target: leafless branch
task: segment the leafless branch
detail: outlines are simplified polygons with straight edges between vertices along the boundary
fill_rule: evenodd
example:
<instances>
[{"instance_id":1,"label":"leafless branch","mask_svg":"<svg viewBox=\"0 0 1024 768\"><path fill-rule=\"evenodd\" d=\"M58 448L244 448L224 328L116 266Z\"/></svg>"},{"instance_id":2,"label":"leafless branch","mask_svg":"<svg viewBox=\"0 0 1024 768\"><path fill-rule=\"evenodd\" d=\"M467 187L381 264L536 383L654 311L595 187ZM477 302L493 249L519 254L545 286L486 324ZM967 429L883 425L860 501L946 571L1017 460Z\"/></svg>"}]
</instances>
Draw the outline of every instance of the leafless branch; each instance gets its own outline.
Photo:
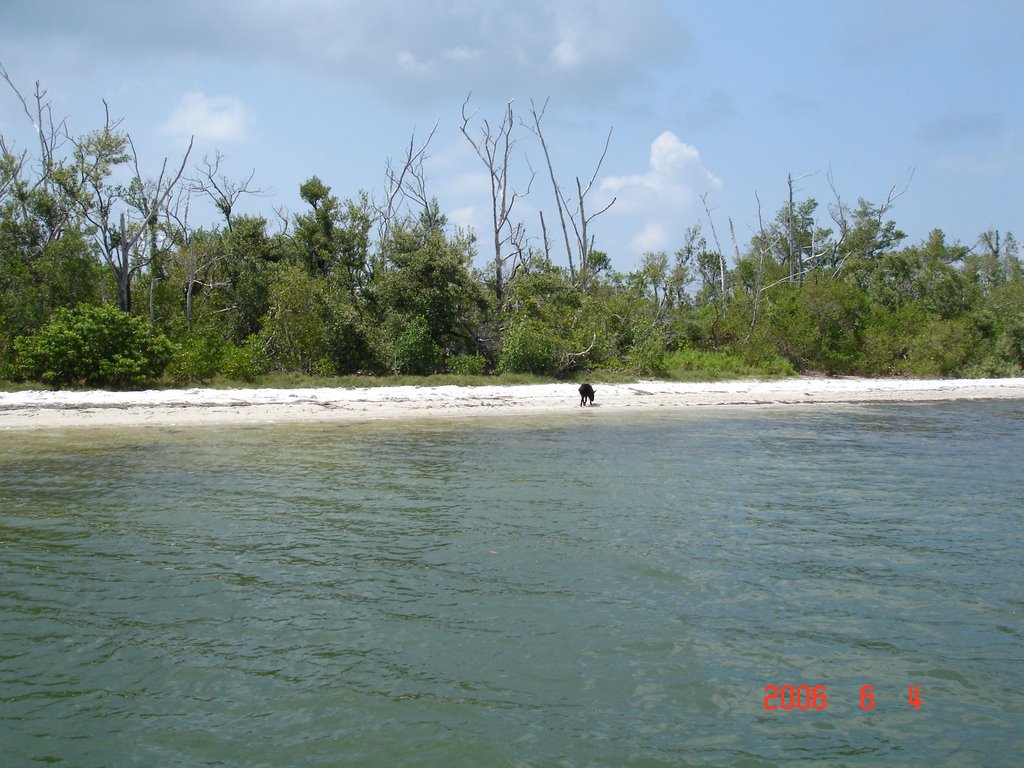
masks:
<instances>
[{"instance_id":1,"label":"leafless branch","mask_svg":"<svg viewBox=\"0 0 1024 768\"><path fill-rule=\"evenodd\" d=\"M590 345L586 349L579 352L569 352L566 356L570 362L577 358L585 356L593 349L596 344L596 333L594 333Z\"/></svg>"},{"instance_id":2,"label":"leafless branch","mask_svg":"<svg viewBox=\"0 0 1024 768\"><path fill-rule=\"evenodd\" d=\"M55 155L67 140L66 117L54 123L51 104L47 99L47 91L41 87L40 81L36 81L33 99L34 105L30 107L29 101L15 84L4 66L0 63L0 75L8 84L20 102L25 114L33 125L39 144L42 169L39 181L45 184L49 182L49 171L55 167Z\"/></svg>"},{"instance_id":3,"label":"leafless branch","mask_svg":"<svg viewBox=\"0 0 1024 768\"><path fill-rule=\"evenodd\" d=\"M225 219L225 224L230 232L232 225L232 216L235 206L243 195L263 196L267 192L260 188L250 188L255 174L255 168L243 182L233 181L219 170L224 156L216 150L212 161L205 155L202 161L202 168L197 169L200 176L190 180L190 188L207 196Z\"/></svg>"},{"instance_id":4,"label":"leafless branch","mask_svg":"<svg viewBox=\"0 0 1024 768\"><path fill-rule=\"evenodd\" d=\"M720 301L724 303L726 298L725 287L725 264L723 251L718 236L707 200L707 193L704 193L701 198L712 233L719 256L720 274L720 282L721 294Z\"/></svg>"},{"instance_id":5,"label":"leafless branch","mask_svg":"<svg viewBox=\"0 0 1024 768\"><path fill-rule=\"evenodd\" d=\"M533 119L532 131L540 142L548 169L550 179L555 197L557 210L562 231L571 277L576 280L576 272L566 219L566 208L561 190L555 175L548 147L543 133L541 129L541 122L550 100L546 98L539 111L535 103L531 100L531 112Z\"/></svg>"},{"instance_id":6,"label":"leafless branch","mask_svg":"<svg viewBox=\"0 0 1024 768\"><path fill-rule=\"evenodd\" d=\"M892 207L897 199L905 194L909 189L915 173L915 168L912 167L907 170L902 186L898 185L893 185L889 191L884 205L879 208L879 225L882 225L882 218Z\"/></svg>"},{"instance_id":7,"label":"leafless branch","mask_svg":"<svg viewBox=\"0 0 1024 768\"><path fill-rule=\"evenodd\" d=\"M439 127L436 121L425 140L417 146L415 130L413 132L400 167L396 167L389 158L386 164L386 186L384 203L375 207L378 220L378 239L382 242L389 238L405 198L411 198L425 211L430 210L431 200L427 193L425 163L427 150Z\"/></svg>"},{"instance_id":8,"label":"leafless branch","mask_svg":"<svg viewBox=\"0 0 1024 768\"><path fill-rule=\"evenodd\" d=\"M463 103L461 131L487 169L491 190L492 228L495 274L495 289L498 300L501 300L505 281L504 268L506 263L512 259L514 272L523 253L524 229L512 221L512 214L518 200L529 194L535 175L532 170L525 191L520 192L510 187L512 165L511 152L519 140L512 135L516 124L512 99L507 103L501 121L496 127L492 127L488 120L483 120L476 136L471 131L471 124L478 111L467 114L471 93ZM511 245L511 252L506 253L506 245Z\"/></svg>"},{"instance_id":9,"label":"leafless branch","mask_svg":"<svg viewBox=\"0 0 1024 768\"><path fill-rule=\"evenodd\" d=\"M577 195L575 205L571 205L555 175L550 152L541 127L541 122L547 107L547 99L540 108L531 100L532 125L528 127L539 140L546 161L558 212L571 276L586 290L589 277L589 262L595 239L589 232L590 224L614 205L617 200L614 196L609 203L598 210L589 214L586 210L586 197L593 187L607 154L613 132L610 127L597 162L585 186L578 175L575 180ZM574 244L577 262L574 262ZM568 232L572 229L572 239ZM577 276L576 263L579 268Z\"/></svg>"}]
</instances>

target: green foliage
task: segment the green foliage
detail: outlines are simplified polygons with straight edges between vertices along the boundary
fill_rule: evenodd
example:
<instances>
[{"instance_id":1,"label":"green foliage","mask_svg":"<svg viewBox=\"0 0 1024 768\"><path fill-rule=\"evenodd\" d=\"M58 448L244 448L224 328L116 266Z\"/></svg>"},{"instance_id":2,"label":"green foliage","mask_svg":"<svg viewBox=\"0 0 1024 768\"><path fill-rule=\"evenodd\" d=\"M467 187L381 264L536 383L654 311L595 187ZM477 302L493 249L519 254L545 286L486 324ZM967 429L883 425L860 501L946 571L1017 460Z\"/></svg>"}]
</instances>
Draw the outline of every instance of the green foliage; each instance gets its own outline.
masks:
<instances>
[{"instance_id":1,"label":"green foliage","mask_svg":"<svg viewBox=\"0 0 1024 768\"><path fill-rule=\"evenodd\" d=\"M206 330L190 334L176 346L174 355L164 374L177 384L196 383L210 383L221 375L232 381L254 382L266 369L266 356L260 347L258 338L251 338L245 345L238 345L221 337L214 331Z\"/></svg>"},{"instance_id":2,"label":"green foliage","mask_svg":"<svg viewBox=\"0 0 1024 768\"><path fill-rule=\"evenodd\" d=\"M794 376L796 372L788 360L775 356L758 364L751 364L740 357L726 352L691 349L682 349L667 355L663 364L668 378L684 380L714 380L750 376Z\"/></svg>"},{"instance_id":3,"label":"green foliage","mask_svg":"<svg viewBox=\"0 0 1024 768\"><path fill-rule=\"evenodd\" d=\"M276 265L284 259L283 244L267 235L267 221L260 217L234 217L231 229L218 235L208 249L213 258L224 257L210 269L205 282L220 286L210 294L209 310L225 313L228 326L227 337L239 344L260 331L262 319L270 309L271 286L278 275Z\"/></svg>"},{"instance_id":4,"label":"green foliage","mask_svg":"<svg viewBox=\"0 0 1024 768\"><path fill-rule=\"evenodd\" d=\"M872 309L865 329L861 354L863 373L875 375L899 375L909 373L908 361L916 337L920 330L928 321L928 315L918 303L908 303L893 313L877 306Z\"/></svg>"},{"instance_id":5,"label":"green foliage","mask_svg":"<svg viewBox=\"0 0 1024 768\"><path fill-rule=\"evenodd\" d=\"M368 196L362 193L358 201L349 200L343 204L331 193L331 189L315 176L300 185L300 196L312 207L311 211L295 217L295 240L301 260L312 276L333 276L354 292L365 285L369 278L369 232L373 223Z\"/></svg>"},{"instance_id":6,"label":"green foliage","mask_svg":"<svg viewBox=\"0 0 1024 768\"><path fill-rule=\"evenodd\" d=\"M52 320L32 336L18 338L15 342L17 353L16 373L22 380L32 380L57 386L74 385L133 387L159 378L172 358L173 346L165 336L151 334L145 322L109 306L81 305L73 310L59 309Z\"/></svg>"},{"instance_id":7,"label":"green foliage","mask_svg":"<svg viewBox=\"0 0 1024 768\"><path fill-rule=\"evenodd\" d=\"M868 298L872 303L895 312L908 302L915 302L927 311L949 319L963 313L972 302L970 280L953 265L963 259L967 249L954 245L947 245L942 231L937 230L932 232L926 244L880 255L869 269L862 270Z\"/></svg>"},{"instance_id":8,"label":"green foliage","mask_svg":"<svg viewBox=\"0 0 1024 768\"><path fill-rule=\"evenodd\" d=\"M588 371L684 378L791 374L794 369L838 374L917 375L1018 375L1024 368L1024 272L1019 245L1010 233L985 232L973 248L949 241L939 229L918 245L903 247L905 236L887 216L893 203L828 206L836 232L820 227L823 216L815 200L792 201L766 220L731 266L717 240L711 248L698 226L690 227L676 253L648 252L628 275L612 272L617 255L594 249L575 275L538 252L511 254L511 241L504 241L506 268L500 297L493 263L477 273L474 235L452 230L435 199L419 211L383 221L366 192L341 200L315 175L298 187L307 208L284 231L271 235L264 217L231 215L230 201L216 201L225 225L207 230L171 226L167 216L129 219L122 233L117 214L145 209L143 182L114 183L131 156L128 138L113 124L67 143L65 152L30 159L0 151L0 371L46 383L134 386L165 373L174 382L253 381L266 374L332 377L372 373L428 376L443 370L468 378L496 370L505 375L579 376ZM151 307L152 325L98 305L108 296L124 307ZM145 237L131 248L120 240ZM175 339L174 349L156 328Z\"/></svg>"},{"instance_id":9,"label":"green foliage","mask_svg":"<svg viewBox=\"0 0 1024 768\"><path fill-rule=\"evenodd\" d=\"M443 351L433 339L430 328L425 317L419 316L414 318L396 338L394 348L394 373L399 374L425 375L437 372L441 365L444 355Z\"/></svg>"},{"instance_id":10,"label":"green foliage","mask_svg":"<svg viewBox=\"0 0 1024 768\"><path fill-rule=\"evenodd\" d=\"M324 284L298 265L283 265L277 270L270 294L270 307L262 322L260 341L277 367L283 370L296 370L312 373L317 362L327 358L327 309L324 297Z\"/></svg>"},{"instance_id":11,"label":"green foliage","mask_svg":"<svg viewBox=\"0 0 1024 768\"><path fill-rule=\"evenodd\" d=\"M209 332L190 334L185 340L178 344L165 373L178 383L205 382L211 380L222 371L224 354L228 345L217 333Z\"/></svg>"},{"instance_id":12,"label":"green foliage","mask_svg":"<svg viewBox=\"0 0 1024 768\"><path fill-rule=\"evenodd\" d=\"M446 362L450 373L459 376L482 376L486 368L486 359L480 354L472 355L458 355L449 357Z\"/></svg>"},{"instance_id":13,"label":"green foliage","mask_svg":"<svg viewBox=\"0 0 1024 768\"><path fill-rule=\"evenodd\" d=\"M1007 361L996 356L988 356L978 363L968 366L959 371L957 375L967 378L1003 378L1024 376L1024 368Z\"/></svg>"},{"instance_id":14,"label":"green foliage","mask_svg":"<svg viewBox=\"0 0 1024 768\"><path fill-rule=\"evenodd\" d=\"M469 270L472 257L472 242L462 237L448 238L441 229L421 224L396 229L385 244L386 263L375 276L373 285L376 310L382 318L387 336L384 344L395 346L394 359L406 355L396 347L417 347L422 353L412 355L425 365L432 357L427 348L455 354L476 352L476 334L472 331L481 323L487 304L481 285L474 280ZM431 342L422 339L411 341L410 328L415 328L418 335L424 323Z\"/></svg>"},{"instance_id":15,"label":"green foliage","mask_svg":"<svg viewBox=\"0 0 1024 768\"><path fill-rule=\"evenodd\" d=\"M1024 366L1024 311L1007 321L996 338L994 345L994 353L996 358L1019 370Z\"/></svg>"},{"instance_id":16,"label":"green foliage","mask_svg":"<svg viewBox=\"0 0 1024 768\"><path fill-rule=\"evenodd\" d=\"M665 372L665 346L660 332L655 328L649 326L634 335L633 343L629 348L625 358L627 367L639 374L659 374Z\"/></svg>"},{"instance_id":17,"label":"green foliage","mask_svg":"<svg viewBox=\"0 0 1024 768\"><path fill-rule=\"evenodd\" d=\"M839 281L821 281L800 286L790 283L779 286L773 297L773 305L766 309L766 318L777 343L778 352L787 359L799 370L823 370L829 373L850 373L857 370L866 309L862 293L853 286Z\"/></svg>"},{"instance_id":18,"label":"green foliage","mask_svg":"<svg viewBox=\"0 0 1024 768\"><path fill-rule=\"evenodd\" d=\"M224 376L233 381L253 382L267 370L267 363L266 356L258 344L258 340L254 337L243 346L227 343L222 350L221 369Z\"/></svg>"},{"instance_id":19,"label":"green foliage","mask_svg":"<svg viewBox=\"0 0 1024 768\"><path fill-rule=\"evenodd\" d=\"M552 329L539 320L525 318L514 321L506 330L498 370L502 373L518 373L547 374L558 372L562 366L559 342Z\"/></svg>"},{"instance_id":20,"label":"green foliage","mask_svg":"<svg viewBox=\"0 0 1024 768\"><path fill-rule=\"evenodd\" d=\"M971 361L980 337L967 319L946 320L939 318L934 318L927 321L913 337L911 346L906 362L905 371L915 376L949 376L966 367Z\"/></svg>"},{"instance_id":21,"label":"green foliage","mask_svg":"<svg viewBox=\"0 0 1024 768\"><path fill-rule=\"evenodd\" d=\"M509 283L505 308L506 326L498 367L500 371L566 376L569 372L590 370L611 361L619 339L617 333L625 328L632 329L632 321L626 321L613 328L609 318L614 314L613 305L604 303L609 296L592 286L594 293L584 294L571 281L566 272L543 260L538 260ZM630 338L621 345L623 354L632 342Z\"/></svg>"},{"instance_id":22,"label":"green foliage","mask_svg":"<svg viewBox=\"0 0 1024 768\"><path fill-rule=\"evenodd\" d=\"M51 318L56 310L63 307L71 308L81 303L98 302L101 271L82 235L75 229L66 230L59 238L47 241L27 239L16 222L8 222L6 227L0 221L0 362L13 360L13 341L18 336L32 334Z\"/></svg>"},{"instance_id":23,"label":"green foliage","mask_svg":"<svg viewBox=\"0 0 1024 768\"><path fill-rule=\"evenodd\" d=\"M331 370L340 375L383 370L372 321L367 311L350 293L337 283L328 285L324 293L325 331L325 353L330 362Z\"/></svg>"}]
</instances>

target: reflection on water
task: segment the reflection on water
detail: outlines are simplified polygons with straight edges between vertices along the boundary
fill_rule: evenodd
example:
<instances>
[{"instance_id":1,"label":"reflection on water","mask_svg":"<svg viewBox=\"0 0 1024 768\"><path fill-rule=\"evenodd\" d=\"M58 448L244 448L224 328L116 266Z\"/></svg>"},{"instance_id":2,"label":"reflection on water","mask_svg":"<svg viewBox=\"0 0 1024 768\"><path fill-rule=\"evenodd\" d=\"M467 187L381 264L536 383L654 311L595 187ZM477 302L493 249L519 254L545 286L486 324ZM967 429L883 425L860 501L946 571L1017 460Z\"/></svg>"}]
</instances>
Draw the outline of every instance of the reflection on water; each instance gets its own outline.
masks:
<instances>
[{"instance_id":1,"label":"reflection on water","mask_svg":"<svg viewBox=\"0 0 1024 768\"><path fill-rule=\"evenodd\" d=\"M7 765L462 765L787 765L800 761L838 765L1018 765L1024 719L1021 525L1024 404L1007 402L777 411L722 410L623 417L587 411L565 418L348 426L259 427L250 429L19 434L0 435L0 764ZM763 688L769 685L827 685L826 710L765 711ZM919 685L924 705L916 712L905 700L907 684ZM874 710L858 706L862 685L876 686Z\"/></svg>"}]
</instances>

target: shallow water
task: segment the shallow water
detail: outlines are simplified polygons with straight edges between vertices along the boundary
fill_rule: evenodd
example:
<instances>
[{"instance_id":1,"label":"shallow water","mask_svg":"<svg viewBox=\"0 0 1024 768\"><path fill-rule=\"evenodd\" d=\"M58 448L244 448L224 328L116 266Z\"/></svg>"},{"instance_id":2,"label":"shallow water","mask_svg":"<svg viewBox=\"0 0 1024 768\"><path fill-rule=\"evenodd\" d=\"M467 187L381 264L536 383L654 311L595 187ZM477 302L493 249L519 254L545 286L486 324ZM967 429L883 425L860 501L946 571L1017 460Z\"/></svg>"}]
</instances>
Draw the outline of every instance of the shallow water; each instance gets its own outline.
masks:
<instances>
[{"instance_id":1,"label":"shallow water","mask_svg":"<svg viewBox=\"0 0 1024 768\"><path fill-rule=\"evenodd\" d=\"M719 409L622 416L587 408L556 418L191 430L75 431L0 436L0 765L149 766L545 766L1020 765L1024 736L1023 402L985 402L782 410ZM765 710L767 686L827 686L824 708ZM859 707L864 685L873 685L874 709ZM908 685L918 686L920 709L908 703Z\"/></svg>"}]
</instances>

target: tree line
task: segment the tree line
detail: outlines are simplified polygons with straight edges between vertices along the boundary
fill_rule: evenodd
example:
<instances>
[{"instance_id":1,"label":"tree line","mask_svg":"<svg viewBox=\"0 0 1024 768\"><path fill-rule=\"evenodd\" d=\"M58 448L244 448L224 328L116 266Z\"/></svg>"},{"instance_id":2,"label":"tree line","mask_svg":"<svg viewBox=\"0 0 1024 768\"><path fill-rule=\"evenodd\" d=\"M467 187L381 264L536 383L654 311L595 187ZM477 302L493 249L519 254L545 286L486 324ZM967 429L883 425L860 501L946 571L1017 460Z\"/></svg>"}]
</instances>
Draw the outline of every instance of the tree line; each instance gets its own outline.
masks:
<instances>
[{"instance_id":1,"label":"tree line","mask_svg":"<svg viewBox=\"0 0 1024 768\"><path fill-rule=\"evenodd\" d=\"M191 144L181 158L145 168L127 131L107 113L104 126L80 136L54 118L44 89L26 95L0 70L34 127L38 145L29 152L0 135L0 378L66 385L134 386L153 381L252 380L269 371L293 371L324 376L352 374L527 373L563 377L596 370L660 376L728 357L761 372L936 376L1020 376L1024 362L1024 276L1018 243L1010 232L987 231L971 246L949 241L938 228L923 242L911 245L890 216L901 189L879 204L861 199L852 207L837 194L826 204L795 197L792 176L787 198L773 217L760 220L747 246L740 248L729 219L731 253L723 249L710 208L704 221L691 226L675 252L647 253L633 272L614 271L611 256L597 247L594 222L608 208L592 208L589 199L611 132L594 167L565 183L558 179L542 126L546 104L532 104L528 119L518 119L510 104L493 124L463 103L461 128L491 178L491 228L479 235L452 227L428 187L424 165L430 138L412 139L399 161L387 163L381 192L343 198L316 175L300 183L301 213L239 214L241 199L261 194L252 180L227 177L220 153L191 164ZM516 203L531 191L534 173L521 190L513 186L516 143L527 140L540 147L555 205L554 214L530 226L519 218ZM216 210L217 222L195 225L192 211L203 204Z\"/></svg>"}]
</instances>

